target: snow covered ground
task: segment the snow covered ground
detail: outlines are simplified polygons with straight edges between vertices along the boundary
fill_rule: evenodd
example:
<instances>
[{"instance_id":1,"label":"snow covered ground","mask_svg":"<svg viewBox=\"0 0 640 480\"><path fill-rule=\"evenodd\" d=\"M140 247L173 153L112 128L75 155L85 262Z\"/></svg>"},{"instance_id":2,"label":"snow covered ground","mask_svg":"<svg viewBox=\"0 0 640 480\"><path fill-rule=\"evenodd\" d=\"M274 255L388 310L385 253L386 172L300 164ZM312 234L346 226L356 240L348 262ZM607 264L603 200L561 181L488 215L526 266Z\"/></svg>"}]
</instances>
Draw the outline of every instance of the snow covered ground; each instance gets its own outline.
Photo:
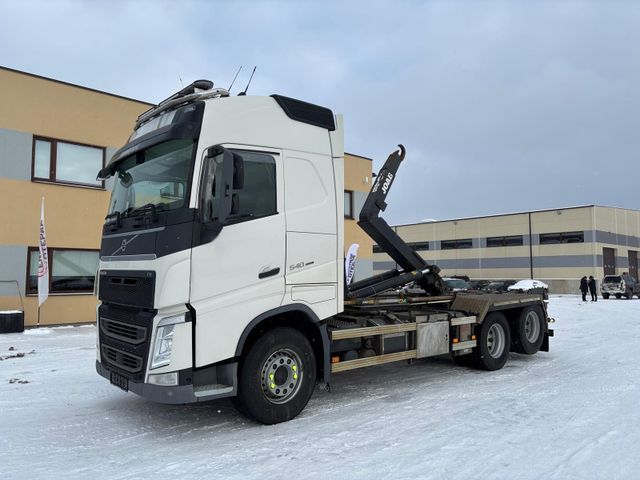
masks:
<instances>
[{"instance_id":1,"label":"snow covered ground","mask_svg":"<svg viewBox=\"0 0 640 480\"><path fill-rule=\"evenodd\" d=\"M0 479L81 478L154 478L295 479L299 478L348 479L471 479L629 479L640 478L640 300L613 300L583 303L575 296L551 297L550 314L557 319L550 353L540 353L531 357L513 354L504 369L496 372L481 372L457 367L447 358L391 365L336 375L330 393L317 389L305 411L292 422L269 427L245 421L226 400L191 407L153 404L113 387L94 372L95 329L91 326L33 330L20 334L0 335L0 463Z\"/></svg>"}]
</instances>

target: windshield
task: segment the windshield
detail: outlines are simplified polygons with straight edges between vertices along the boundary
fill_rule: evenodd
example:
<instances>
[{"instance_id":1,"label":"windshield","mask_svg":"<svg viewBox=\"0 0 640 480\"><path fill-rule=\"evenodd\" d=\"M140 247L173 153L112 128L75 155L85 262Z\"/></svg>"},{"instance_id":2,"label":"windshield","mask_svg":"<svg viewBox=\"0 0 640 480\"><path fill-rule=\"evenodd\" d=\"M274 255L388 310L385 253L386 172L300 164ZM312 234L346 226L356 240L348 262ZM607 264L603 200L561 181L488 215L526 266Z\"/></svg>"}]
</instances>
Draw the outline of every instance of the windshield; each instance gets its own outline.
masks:
<instances>
[{"instance_id":1,"label":"windshield","mask_svg":"<svg viewBox=\"0 0 640 480\"><path fill-rule=\"evenodd\" d=\"M464 289L468 288L468 287L467 283L463 280L459 279L448 279L444 281L448 287L454 289Z\"/></svg>"},{"instance_id":2,"label":"windshield","mask_svg":"<svg viewBox=\"0 0 640 480\"><path fill-rule=\"evenodd\" d=\"M109 210L110 215L116 213L127 214L135 210L153 206L161 210L176 209L183 207L188 189L190 168L195 141L190 139L168 141L141 151L125 159L118 164L114 177L114 187L112 193Z\"/></svg>"}]
</instances>

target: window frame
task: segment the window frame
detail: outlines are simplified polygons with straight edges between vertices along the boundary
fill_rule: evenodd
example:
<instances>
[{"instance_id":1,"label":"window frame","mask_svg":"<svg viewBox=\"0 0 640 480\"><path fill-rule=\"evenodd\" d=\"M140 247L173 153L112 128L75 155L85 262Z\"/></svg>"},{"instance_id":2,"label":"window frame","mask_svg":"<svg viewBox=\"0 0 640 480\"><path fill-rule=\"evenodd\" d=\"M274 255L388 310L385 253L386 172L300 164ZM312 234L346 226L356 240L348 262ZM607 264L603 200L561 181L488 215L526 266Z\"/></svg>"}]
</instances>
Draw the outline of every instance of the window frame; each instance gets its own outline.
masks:
<instances>
[{"instance_id":1,"label":"window frame","mask_svg":"<svg viewBox=\"0 0 640 480\"><path fill-rule=\"evenodd\" d=\"M346 211L344 213L344 219L355 219L354 214L354 191L350 190L344 190L344 194L347 194L349 198L349 209L350 211L348 215Z\"/></svg>"},{"instance_id":2,"label":"window frame","mask_svg":"<svg viewBox=\"0 0 640 480\"><path fill-rule=\"evenodd\" d=\"M568 232L557 232L543 233L539 234L539 245L558 245L580 243L585 243L584 231L572 231ZM559 238L558 242L548 241L543 237L549 237L550 239L552 235ZM567 241L573 238L577 238L579 241Z\"/></svg>"},{"instance_id":3,"label":"window frame","mask_svg":"<svg viewBox=\"0 0 640 480\"><path fill-rule=\"evenodd\" d=\"M229 227L231 226L275 216L280 214L278 192L279 194L279 178L278 159L281 155L281 152L268 150L245 148L234 146L225 146L221 144L219 145L212 145L204 149L200 171L200 181L198 187L198 205L205 199L206 194L203 190L203 181L206 174L207 166L207 162L213 161L212 158L207 160L206 153L210 148L221 147L227 151L241 156L244 154L257 154L269 156L273 162L274 184L274 212L256 217L240 218L235 218L232 216L228 216L223 223L224 227ZM241 190L232 190L232 194L243 191Z\"/></svg>"},{"instance_id":4,"label":"window frame","mask_svg":"<svg viewBox=\"0 0 640 480\"><path fill-rule=\"evenodd\" d=\"M423 241L425 242L407 242L407 245L417 251L429 251L430 249L429 242L427 241Z\"/></svg>"},{"instance_id":5,"label":"window frame","mask_svg":"<svg viewBox=\"0 0 640 480\"><path fill-rule=\"evenodd\" d=\"M57 167L57 147L59 143L99 149L102 153L101 169L105 168L106 156L106 148L100 146L71 141L58 139L39 135L33 135L32 142L31 175L31 182L50 183L78 187L105 190L105 181L101 179L100 184L91 184L66 180L60 180L56 179ZM49 171L49 178L35 176L35 167L36 145L37 141L49 142L50 146Z\"/></svg>"},{"instance_id":6,"label":"window frame","mask_svg":"<svg viewBox=\"0 0 640 480\"><path fill-rule=\"evenodd\" d=\"M47 247L48 259L49 285L49 296L89 295L94 295L95 291L95 279L93 288L90 290L69 290L62 292L56 292L52 291L52 272L54 251L87 251L96 252L99 260L100 249L82 248ZM29 284L30 270L30 264L31 252L39 252L39 247L28 246L27 249L27 253L25 283L25 296L38 296L37 286L35 289L31 289ZM35 276L37 277L37 271Z\"/></svg>"},{"instance_id":7,"label":"window frame","mask_svg":"<svg viewBox=\"0 0 640 480\"><path fill-rule=\"evenodd\" d=\"M441 240L440 245L440 250L449 250L466 249L470 249L474 248L473 245L473 238L466 238L464 239L457 239Z\"/></svg>"},{"instance_id":8,"label":"window frame","mask_svg":"<svg viewBox=\"0 0 640 480\"><path fill-rule=\"evenodd\" d=\"M486 248L508 247L524 246L524 235L506 235L502 236L488 237L486 239ZM516 238L519 239L519 243L508 243L508 240L515 240Z\"/></svg>"}]
</instances>

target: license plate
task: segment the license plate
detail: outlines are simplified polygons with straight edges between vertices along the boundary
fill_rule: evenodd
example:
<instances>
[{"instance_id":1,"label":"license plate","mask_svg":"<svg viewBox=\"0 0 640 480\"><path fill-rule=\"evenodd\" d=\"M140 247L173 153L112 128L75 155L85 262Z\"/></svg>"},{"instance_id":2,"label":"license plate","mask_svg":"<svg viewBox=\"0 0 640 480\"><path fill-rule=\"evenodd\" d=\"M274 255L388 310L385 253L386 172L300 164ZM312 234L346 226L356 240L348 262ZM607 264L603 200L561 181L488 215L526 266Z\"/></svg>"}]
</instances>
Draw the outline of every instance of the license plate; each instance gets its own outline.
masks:
<instances>
[{"instance_id":1,"label":"license plate","mask_svg":"<svg viewBox=\"0 0 640 480\"><path fill-rule=\"evenodd\" d=\"M110 372L110 383L120 388L125 391L128 391L128 379L125 377L116 373L112 372Z\"/></svg>"}]
</instances>

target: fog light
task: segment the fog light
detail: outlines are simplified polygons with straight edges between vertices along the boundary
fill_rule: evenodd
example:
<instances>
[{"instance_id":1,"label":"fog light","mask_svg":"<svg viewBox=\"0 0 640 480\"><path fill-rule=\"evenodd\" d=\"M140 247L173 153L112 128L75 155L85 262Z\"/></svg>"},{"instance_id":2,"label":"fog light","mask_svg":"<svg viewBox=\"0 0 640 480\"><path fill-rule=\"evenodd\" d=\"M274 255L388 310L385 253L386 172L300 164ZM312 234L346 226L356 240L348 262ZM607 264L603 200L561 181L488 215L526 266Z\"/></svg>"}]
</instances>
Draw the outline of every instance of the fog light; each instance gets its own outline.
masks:
<instances>
[{"instance_id":1,"label":"fog light","mask_svg":"<svg viewBox=\"0 0 640 480\"><path fill-rule=\"evenodd\" d=\"M165 386L173 386L178 385L178 372L171 372L173 373L159 374L155 374L149 375L148 383L156 385Z\"/></svg>"}]
</instances>

